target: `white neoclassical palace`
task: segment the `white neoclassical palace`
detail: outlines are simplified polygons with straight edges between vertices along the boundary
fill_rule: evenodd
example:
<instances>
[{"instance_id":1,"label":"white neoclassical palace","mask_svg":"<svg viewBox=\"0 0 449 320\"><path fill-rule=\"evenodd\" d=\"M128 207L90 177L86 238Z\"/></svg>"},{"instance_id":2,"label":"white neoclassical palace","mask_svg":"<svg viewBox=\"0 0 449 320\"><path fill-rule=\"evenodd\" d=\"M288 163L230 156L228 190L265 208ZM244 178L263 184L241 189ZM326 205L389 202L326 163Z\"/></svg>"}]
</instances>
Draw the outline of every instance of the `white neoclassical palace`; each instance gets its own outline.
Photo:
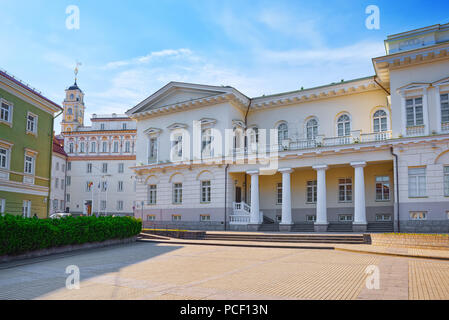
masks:
<instances>
[{"instance_id":1,"label":"white neoclassical palace","mask_svg":"<svg viewBox=\"0 0 449 320\"><path fill-rule=\"evenodd\" d=\"M313 88L251 98L231 87L171 82L128 111L127 115L137 121L136 166L132 167L138 178L134 216L143 218L148 225L203 229L310 231L390 231L449 232L449 24L432 26L390 36L385 41L386 55L372 59L375 74L364 78L334 83Z\"/></svg>"}]
</instances>

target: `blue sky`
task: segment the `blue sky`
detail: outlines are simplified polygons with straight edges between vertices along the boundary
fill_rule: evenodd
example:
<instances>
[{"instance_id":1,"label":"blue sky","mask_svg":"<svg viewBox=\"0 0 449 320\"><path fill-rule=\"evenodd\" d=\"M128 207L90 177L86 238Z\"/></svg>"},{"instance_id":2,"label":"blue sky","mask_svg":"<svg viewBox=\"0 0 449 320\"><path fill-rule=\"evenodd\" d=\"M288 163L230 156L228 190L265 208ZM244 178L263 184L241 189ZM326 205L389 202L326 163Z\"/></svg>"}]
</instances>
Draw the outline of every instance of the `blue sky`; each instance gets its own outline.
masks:
<instances>
[{"instance_id":1,"label":"blue sky","mask_svg":"<svg viewBox=\"0 0 449 320\"><path fill-rule=\"evenodd\" d=\"M383 41L387 35L435 24L449 22L448 0L432 1L432 6L426 1L253 1L248 0L230 1L196 0L189 1L161 0L157 1L85 0L0 0L0 67L35 87L56 102L61 103L64 97L64 89L73 83L73 69L77 60L81 62L78 84L86 94L87 118L93 113L122 113L170 81L182 81L218 85L232 85L250 97L310 87L374 74L370 58L384 54ZM380 30L368 30L365 26L365 8L372 3L380 8ZM68 5L77 5L80 10L80 30L67 30L65 22L67 15L65 11ZM60 130L58 118L56 130Z\"/></svg>"}]
</instances>

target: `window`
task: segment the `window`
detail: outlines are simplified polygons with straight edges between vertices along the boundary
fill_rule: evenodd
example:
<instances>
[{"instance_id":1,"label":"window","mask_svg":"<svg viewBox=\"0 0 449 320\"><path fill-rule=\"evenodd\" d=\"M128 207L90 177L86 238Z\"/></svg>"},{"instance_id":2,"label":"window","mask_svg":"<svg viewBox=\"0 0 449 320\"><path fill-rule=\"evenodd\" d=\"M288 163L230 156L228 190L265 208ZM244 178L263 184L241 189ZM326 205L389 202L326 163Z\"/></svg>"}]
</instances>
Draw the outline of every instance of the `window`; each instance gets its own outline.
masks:
<instances>
[{"instance_id":1,"label":"window","mask_svg":"<svg viewBox=\"0 0 449 320\"><path fill-rule=\"evenodd\" d=\"M102 123L100 125L100 130L105 130L105 125L106 124Z\"/></svg>"},{"instance_id":2,"label":"window","mask_svg":"<svg viewBox=\"0 0 449 320\"><path fill-rule=\"evenodd\" d=\"M108 169L108 163L102 163L102 173L107 173Z\"/></svg>"},{"instance_id":3,"label":"window","mask_svg":"<svg viewBox=\"0 0 449 320\"><path fill-rule=\"evenodd\" d=\"M0 168L4 169L8 169L8 157L9 151L8 149L0 148Z\"/></svg>"},{"instance_id":4,"label":"window","mask_svg":"<svg viewBox=\"0 0 449 320\"><path fill-rule=\"evenodd\" d=\"M390 187L389 176L379 176L375 178L376 184L376 201L386 201L390 200Z\"/></svg>"},{"instance_id":5,"label":"window","mask_svg":"<svg viewBox=\"0 0 449 320\"><path fill-rule=\"evenodd\" d=\"M5 212L5 208L6 200L4 199L0 199L0 214L3 214Z\"/></svg>"},{"instance_id":6,"label":"window","mask_svg":"<svg viewBox=\"0 0 449 320\"><path fill-rule=\"evenodd\" d=\"M153 205L157 203L157 186L155 185L149 185L148 188L148 203L149 205Z\"/></svg>"},{"instance_id":7,"label":"window","mask_svg":"<svg viewBox=\"0 0 449 320\"><path fill-rule=\"evenodd\" d=\"M306 128L306 134L307 140L314 140L318 134L318 121L315 119L309 119L311 120L307 121Z\"/></svg>"},{"instance_id":8,"label":"window","mask_svg":"<svg viewBox=\"0 0 449 320\"><path fill-rule=\"evenodd\" d=\"M278 204L282 204L282 183L277 183L276 189L277 201L276 203Z\"/></svg>"},{"instance_id":9,"label":"window","mask_svg":"<svg viewBox=\"0 0 449 320\"><path fill-rule=\"evenodd\" d=\"M94 153L96 152L96 142L91 142L91 151L89 152Z\"/></svg>"},{"instance_id":10,"label":"window","mask_svg":"<svg viewBox=\"0 0 449 320\"><path fill-rule=\"evenodd\" d=\"M67 165L67 171L71 171L71 162L68 162Z\"/></svg>"},{"instance_id":11,"label":"window","mask_svg":"<svg viewBox=\"0 0 449 320\"><path fill-rule=\"evenodd\" d=\"M181 215L172 215L172 221L181 221Z\"/></svg>"},{"instance_id":12,"label":"window","mask_svg":"<svg viewBox=\"0 0 449 320\"><path fill-rule=\"evenodd\" d=\"M31 201L27 200L23 200L22 211L23 218L24 217L30 218L31 216Z\"/></svg>"},{"instance_id":13,"label":"window","mask_svg":"<svg viewBox=\"0 0 449 320\"><path fill-rule=\"evenodd\" d=\"M66 202L70 202L70 194L66 194Z\"/></svg>"},{"instance_id":14,"label":"window","mask_svg":"<svg viewBox=\"0 0 449 320\"><path fill-rule=\"evenodd\" d=\"M391 221L391 215L389 214L376 214L376 221Z\"/></svg>"},{"instance_id":15,"label":"window","mask_svg":"<svg viewBox=\"0 0 449 320\"><path fill-rule=\"evenodd\" d=\"M211 129L206 129L202 131L202 148L201 146L202 155L207 156L205 157L212 156L212 148L211 150L212 141L213 137L212 136Z\"/></svg>"},{"instance_id":16,"label":"window","mask_svg":"<svg viewBox=\"0 0 449 320\"><path fill-rule=\"evenodd\" d=\"M100 206L100 210L106 210L106 201L105 200L101 200Z\"/></svg>"},{"instance_id":17,"label":"window","mask_svg":"<svg viewBox=\"0 0 449 320\"><path fill-rule=\"evenodd\" d=\"M118 181L118 192L123 192L123 181Z\"/></svg>"},{"instance_id":18,"label":"window","mask_svg":"<svg viewBox=\"0 0 449 320\"><path fill-rule=\"evenodd\" d=\"M69 153L73 153L74 151L74 144L73 143L69 143Z\"/></svg>"},{"instance_id":19,"label":"window","mask_svg":"<svg viewBox=\"0 0 449 320\"><path fill-rule=\"evenodd\" d=\"M209 215L202 214L201 216L200 214L200 221L203 222L209 221L211 220L211 216Z\"/></svg>"},{"instance_id":20,"label":"window","mask_svg":"<svg viewBox=\"0 0 449 320\"><path fill-rule=\"evenodd\" d=\"M122 129L125 130L127 129L127 124L126 123L122 123Z\"/></svg>"},{"instance_id":21,"label":"window","mask_svg":"<svg viewBox=\"0 0 449 320\"><path fill-rule=\"evenodd\" d=\"M156 216L154 215L147 215L147 221L155 221L156 220Z\"/></svg>"},{"instance_id":22,"label":"window","mask_svg":"<svg viewBox=\"0 0 449 320\"><path fill-rule=\"evenodd\" d=\"M105 152L103 153L107 152L107 143L105 140L102 144L102 152Z\"/></svg>"},{"instance_id":23,"label":"window","mask_svg":"<svg viewBox=\"0 0 449 320\"><path fill-rule=\"evenodd\" d=\"M118 141L114 141L113 146L114 153L118 153L119 151L119 143Z\"/></svg>"},{"instance_id":24,"label":"window","mask_svg":"<svg viewBox=\"0 0 449 320\"><path fill-rule=\"evenodd\" d=\"M419 126L424 124L423 119L423 101L422 97L418 97L420 98L407 99L406 102L406 124L408 127L413 126Z\"/></svg>"},{"instance_id":25,"label":"window","mask_svg":"<svg viewBox=\"0 0 449 320\"><path fill-rule=\"evenodd\" d=\"M68 108L67 111L67 115L72 115L73 113L72 108Z\"/></svg>"},{"instance_id":26,"label":"window","mask_svg":"<svg viewBox=\"0 0 449 320\"><path fill-rule=\"evenodd\" d=\"M339 179L339 201L342 202L351 202L352 200L352 178L345 178L343 179Z\"/></svg>"},{"instance_id":27,"label":"window","mask_svg":"<svg viewBox=\"0 0 449 320\"><path fill-rule=\"evenodd\" d=\"M288 126L286 123L282 123L277 127L278 131L278 144L281 145L282 145L282 141L288 139Z\"/></svg>"},{"instance_id":28,"label":"window","mask_svg":"<svg viewBox=\"0 0 449 320\"><path fill-rule=\"evenodd\" d=\"M449 166L445 166L443 170L444 170L444 194L445 196L449 196Z\"/></svg>"},{"instance_id":29,"label":"window","mask_svg":"<svg viewBox=\"0 0 449 320\"><path fill-rule=\"evenodd\" d=\"M62 164L61 167L61 171L64 172L65 172L65 168L66 170L65 165L66 164Z\"/></svg>"},{"instance_id":30,"label":"window","mask_svg":"<svg viewBox=\"0 0 449 320\"><path fill-rule=\"evenodd\" d=\"M307 203L316 203L317 201L317 181L315 180L311 180L313 181L307 181Z\"/></svg>"},{"instance_id":31,"label":"window","mask_svg":"<svg viewBox=\"0 0 449 320\"><path fill-rule=\"evenodd\" d=\"M342 215L338 215L338 217L340 222L348 222L353 221L353 216L350 214L340 214Z\"/></svg>"},{"instance_id":32,"label":"window","mask_svg":"<svg viewBox=\"0 0 449 320\"><path fill-rule=\"evenodd\" d=\"M59 178L55 178L55 188L58 188L59 186Z\"/></svg>"},{"instance_id":33,"label":"window","mask_svg":"<svg viewBox=\"0 0 449 320\"><path fill-rule=\"evenodd\" d=\"M306 221L309 222L315 222L316 220L316 215L307 215L306 217Z\"/></svg>"},{"instance_id":34,"label":"window","mask_svg":"<svg viewBox=\"0 0 449 320\"><path fill-rule=\"evenodd\" d=\"M65 181L64 179L61 179L61 189L64 190L64 189L65 183L64 185Z\"/></svg>"},{"instance_id":35,"label":"window","mask_svg":"<svg viewBox=\"0 0 449 320\"><path fill-rule=\"evenodd\" d=\"M387 131L387 113L383 110L379 110L375 112L373 116L373 126L374 132L382 132Z\"/></svg>"},{"instance_id":36,"label":"window","mask_svg":"<svg viewBox=\"0 0 449 320\"><path fill-rule=\"evenodd\" d=\"M176 204L181 204L182 202L182 183L176 183L174 184L173 185L173 203Z\"/></svg>"},{"instance_id":37,"label":"window","mask_svg":"<svg viewBox=\"0 0 449 320\"><path fill-rule=\"evenodd\" d=\"M412 211L408 213L410 214L410 220L427 220L427 212L425 211Z\"/></svg>"},{"instance_id":38,"label":"window","mask_svg":"<svg viewBox=\"0 0 449 320\"><path fill-rule=\"evenodd\" d=\"M86 143L82 142L80 144L80 153L84 153L85 151L85 144Z\"/></svg>"},{"instance_id":39,"label":"window","mask_svg":"<svg viewBox=\"0 0 449 320\"><path fill-rule=\"evenodd\" d=\"M119 163L118 166L118 173L123 173L124 171L124 163Z\"/></svg>"},{"instance_id":40,"label":"window","mask_svg":"<svg viewBox=\"0 0 449 320\"><path fill-rule=\"evenodd\" d=\"M176 136L172 142L172 152L174 152L173 156L174 158L178 157L182 157L182 135L178 135L180 136Z\"/></svg>"},{"instance_id":41,"label":"window","mask_svg":"<svg viewBox=\"0 0 449 320\"><path fill-rule=\"evenodd\" d=\"M211 182L209 181L201 181L201 202L203 203L207 203L211 202Z\"/></svg>"},{"instance_id":42,"label":"window","mask_svg":"<svg viewBox=\"0 0 449 320\"><path fill-rule=\"evenodd\" d=\"M149 159L152 160L156 159L157 157L157 138L153 137L154 138L150 138L149 145Z\"/></svg>"},{"instance_id":43,"label":"window","mask_svg":"<svg viewBox=\"0 0 449 320\"><path fill-rule=\"evenodd\" d=\"M64 200L60 200L60 210L63 211L64 209Z\"/></svg>"},{"instance_id":44,"label":"window","mask_svg":"<svg viewBox=\"0 0 449 320\"><path fill-rule=\"evenodd\" d=\"M102 181L101 184L101 190L102 192L106 192L108 187L107 181Z\"/></svg>"},{"instance_id":45,"label":"window","mask_svg":"<svg viewBox=\"0 0 449 320\"><path fill-rule=\"evenodd\" d=\"M124 203L122 200L118 200L117 203L117 210L119 211L123 211Z\"/></svg>"},{"instance_id":46,"label":"window","mask_svg":"<svg viewBox=\"0 0 449 320\"><path fill-rule=\"evenodd\" d=\"M29 174L34 174L34 169L35 159L33 157L26 155L25 156L25 160L24 173Z\"/></svg>"},{"instance_id":47,"label":"window","mask_svg":"<svg viewBox=\"0 0 449 320\"><path fill-rule=\"evenodd\" d=\"M126 141L125 144L125 152L128 153L130 152L130 141Z\"/></svg>"},{"instance_id":48,"label":"window","mask_svg":"<svg viewBox=\"0 0 449 320\"><path fill-rule=\"evenodd\" d=\"M441 119L442 123L448 123L449 121L449 94L448 93L440 95L441 107Z\"/></svg>"},{"instance_id":49,"label":"window","mask_svg":"<svg viewBox=\"0 0 449 320\"><path fill-rule=\"evenodd\" d=\"M0 121L2 121L12 123L12 105L11 105L7 103L3 100L1 100L0 111Z\"/></svg>"},{"instance_id":50,"label":"window","mask_svg":"<svg viewBox=\"0 0 449 320\"><path fill-rule=\"evenodd\" d=\"M349 115L345 114L339 117L337 123L337 131L338 137L350 136L351 126L350 119Z\"/></svg>"},{"instance_id":51,"label":"window","mask_svg":"<svg viewBox=\"0 0 449 320\"><path fill-rule=\"evenodd\" d=\"M36 115L29 113L28 112L27 118L27 122L26 131L32 133L36 134L37 132L37 121L38 117Z\"/></svg>"},{"instance_id":52,"label":"window","mask_svg":"<svg viewBox=\"0 0 449 320\"><path fill-rule=\"evenodd\" d=\"M87 173L92 173L92 163L87 163Z\"/></svg>"},{"instance_id":53,"label":"window","mask_svg":"<svg viewBox=\"0 0 449 320\"><path fill-rule=\"evenodd\" d=\"M60 170L59 169L59 162L56 162L56 171Z\"/></svg>"},{"instance_id":54,"label":"window","mask_svg":"<svg viewBox=\"0 0 449 320\"><path fill-rule=\"evenodd\" d=\"M409 188L409 197L422 197L426 196L426 168L409 168L408 176Z\"/></svg>"},{"instance_id":55,"label":"window","mask_svg":"<svg viewBox=\"0 0 449 320\"><path fill-rule=\"evenodd\" d=\"M67 176L66 179L66 185L69 186L71 185L71 176Z\"/></svg>"}]
</instances>

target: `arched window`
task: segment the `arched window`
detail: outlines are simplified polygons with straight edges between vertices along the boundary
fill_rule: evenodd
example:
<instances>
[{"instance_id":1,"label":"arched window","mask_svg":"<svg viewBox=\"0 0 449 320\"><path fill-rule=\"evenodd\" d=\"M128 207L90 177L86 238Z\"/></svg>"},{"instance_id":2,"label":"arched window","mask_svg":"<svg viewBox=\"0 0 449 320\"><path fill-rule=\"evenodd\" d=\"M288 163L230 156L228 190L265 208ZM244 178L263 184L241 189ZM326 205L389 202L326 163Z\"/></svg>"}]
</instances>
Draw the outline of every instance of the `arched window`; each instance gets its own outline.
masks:
<instances>
[{"instance_id":1,"label":"arched window","mask_svg":"<svg viewBox=\"0 0 449 320\"><path fill-rule=\"evenodd\" d=\"M282 141L288 139L288 125L285 123L282 123L277 126L278 131L278 144L281 145L282 145Z\"/></svg>"},{"instance_id":2,"label":"arched window","mask_svg":"<svg viewBox=\"0 0 449 320\"><path fill-rule=\"evenodd\" d=\"M68 108L67 110L67 114L70 115L72 115L73 114L72 109L73 108Z\"/></svg>"},{"instance_id":3,"label":"arched window","mask_svg":"<svg viewBox=\"0 0 449 320\"><path fill-rule=\"evenodd\" d=\"M70 96L70 100L73 100L74 98L74 94L71 94Z\"/></svg>"},{"instance_id":4,"label":"arched window","mask_svg":"<svg viewBox=\"0 0 449 320\"><path fill-rule=\"evenodd\" d=\"M337 132L339 137L349 136L350 135L351 127L350 117L346 114L344 114L340 116L337 121Z\"/></svg>"},{"instance_id":5,"label":"arched window","mask_svg":"<svg viewBox=\"0 0 449 320\"><path fill-rule=\"evenodd\" d=\"M373 126L374 132L383 132L388 130L388 124L387 126L388 121L388 117L386 112L383 110L379 110L375 112L373 116Z\"/></svg>"},{"instance_id":6,"label":"arched window","mask_svg":"<svg viewBox=\"0 0 449 320\"><path fill-rule=\"evenodd\" d=\"M318 121L314 118L309 120L308 120L306 124L306 132L307 140L314 140L318 134Z\"/></svg>"}]
</instances>

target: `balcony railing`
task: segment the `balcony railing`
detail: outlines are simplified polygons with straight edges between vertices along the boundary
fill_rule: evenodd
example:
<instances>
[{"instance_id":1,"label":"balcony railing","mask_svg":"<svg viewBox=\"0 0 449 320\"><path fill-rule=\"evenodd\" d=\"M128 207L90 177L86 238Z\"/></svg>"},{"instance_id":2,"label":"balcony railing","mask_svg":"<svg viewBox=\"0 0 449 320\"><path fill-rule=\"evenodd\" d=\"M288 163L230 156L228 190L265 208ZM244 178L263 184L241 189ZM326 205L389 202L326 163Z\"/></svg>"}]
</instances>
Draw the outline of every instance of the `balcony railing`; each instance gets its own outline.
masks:
<instances>
[{"instance_id":1,"label":"balcony railing","mask_svg":"<svg viewBox=\"0 0 449 320\"><path fill-rule=\"evenodd\" d=\"M406 128L406 132L407 136L420 136L425 135L425 126L423 125L418 125L416 126L409 126Z\"/></svg>"},{"instance_id":2,"label":"balcony railing","mask_svg":"<svg viewBox=\"0 0 449 320\"><path fill-rule=\"evenodd\" d=\"M445 122L441 123L441 131L444 132L449 132L449 122Z\"/></svg>"},{"instance_id":3,"label":"balcony railing","mask_svg":"<svg viewBox=\"0 0 449 320\"><path fill-rule=\"evenodd\" d=\"M361 134L361 142L371 142L384 141L392 138L392 132L390 131L383 131L385 132L380 132L364 134Z\"/></svg>"}]
</instances>

